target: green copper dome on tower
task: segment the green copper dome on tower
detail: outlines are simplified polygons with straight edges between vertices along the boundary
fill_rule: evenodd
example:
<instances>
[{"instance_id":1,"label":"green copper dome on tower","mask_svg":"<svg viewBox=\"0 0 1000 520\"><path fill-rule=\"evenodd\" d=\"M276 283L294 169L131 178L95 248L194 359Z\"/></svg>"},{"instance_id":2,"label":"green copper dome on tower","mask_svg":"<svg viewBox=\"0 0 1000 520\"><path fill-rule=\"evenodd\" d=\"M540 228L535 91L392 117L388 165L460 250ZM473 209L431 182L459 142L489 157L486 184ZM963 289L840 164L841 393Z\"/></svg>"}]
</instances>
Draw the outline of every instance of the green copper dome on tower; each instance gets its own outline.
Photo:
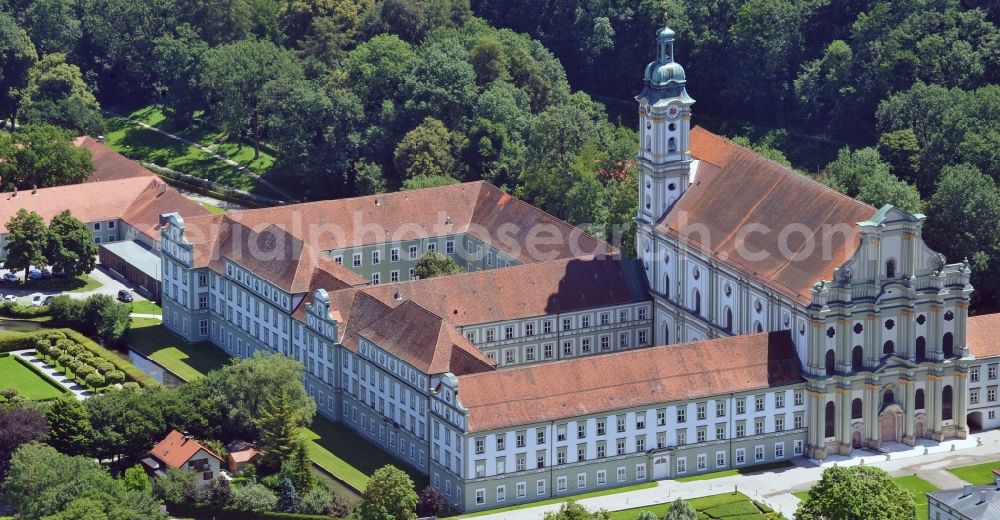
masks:
<instances>
[{"instance_id":1,"label":"green copper dome on tower","mask_svg":"<svg viewBox=\"0 0 1000 520\"><path fill-rule=\"evenodd\" d=\"M656 32L657 58L646 66L644 73L644 89L637 98L645 98L649 104L653 104L671 99L679 99L688 103L693 103L693 99L688 96L685 89L686 75L684 68L678 63L674 61L674 45L675 32L667 26Z\"/></svg>"}]
</instances>

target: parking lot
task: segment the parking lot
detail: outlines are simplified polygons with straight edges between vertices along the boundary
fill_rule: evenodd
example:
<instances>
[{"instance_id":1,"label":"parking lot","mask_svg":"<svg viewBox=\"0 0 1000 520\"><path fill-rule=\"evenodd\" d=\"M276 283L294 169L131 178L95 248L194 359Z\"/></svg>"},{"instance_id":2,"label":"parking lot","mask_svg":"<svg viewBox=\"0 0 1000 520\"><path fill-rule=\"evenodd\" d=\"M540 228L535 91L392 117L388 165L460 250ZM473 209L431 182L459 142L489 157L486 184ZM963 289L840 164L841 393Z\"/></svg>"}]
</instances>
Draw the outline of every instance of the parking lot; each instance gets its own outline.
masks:
<instances>
[{"instance_id":1,"label":"parking lot","mask_svg":"<svg viewBox=\"0 0 1000 520\"><path fill-rule=\"evenodd\" d=\"M96 269L88 273L89 279L84 287L80 281L81 288L68 290L52 287L60 285L54 281L67 279L54 278L47 280L30 280L22 283L24 276L24 271L20 270L14 273L18 278L18 282L8 281L5 278L11 270L5 268L0 270L0 293L6 301L14 301L26 305L33 305L32 299L40 294L39 304L44 301L46 297L66 294L73 298L85 298L94 294L107 294L113 297L117 297L120 290L130 291L135 301L144 300L143 292L135 285L122 280L103 266L98 265Z\"/></svg>"}]
</instances>

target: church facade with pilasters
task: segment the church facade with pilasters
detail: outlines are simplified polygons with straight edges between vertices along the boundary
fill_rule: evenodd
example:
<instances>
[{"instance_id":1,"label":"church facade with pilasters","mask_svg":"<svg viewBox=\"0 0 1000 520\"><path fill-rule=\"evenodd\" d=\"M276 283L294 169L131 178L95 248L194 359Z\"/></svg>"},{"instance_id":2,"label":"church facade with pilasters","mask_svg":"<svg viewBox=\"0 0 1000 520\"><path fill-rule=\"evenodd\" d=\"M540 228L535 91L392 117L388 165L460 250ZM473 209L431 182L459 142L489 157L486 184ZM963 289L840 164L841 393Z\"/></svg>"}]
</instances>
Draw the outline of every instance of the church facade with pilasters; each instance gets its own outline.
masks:
<instances>
[{"instance_id":1,"label":"church facade with pilasters","mask_svg":"<svg viewBox=\"0 0 1000 520\"><path fill-rule=\"evenodd\" d=\"M654 305L655 344L662 345L760 332L790 330L807 384L807 456L821 459L833 454L849 455L857 447L879 448L890 441L913 445L921 438L936 440L967 437L968 370L973 361L967 345L966 325L971 291L969 266L965 263L947 264L943 256L927 247L920 236L924 217L890 206L875 208L844 196L800 174L690 124L693 99L687 94L685 70L673 60L674 33L664 28L657 36L657 59L646 67L643 90L639 95L640 146L637 158L640 169L639 210L637 216L637 250L647 276Z\"/></svg>"}]
</instances>

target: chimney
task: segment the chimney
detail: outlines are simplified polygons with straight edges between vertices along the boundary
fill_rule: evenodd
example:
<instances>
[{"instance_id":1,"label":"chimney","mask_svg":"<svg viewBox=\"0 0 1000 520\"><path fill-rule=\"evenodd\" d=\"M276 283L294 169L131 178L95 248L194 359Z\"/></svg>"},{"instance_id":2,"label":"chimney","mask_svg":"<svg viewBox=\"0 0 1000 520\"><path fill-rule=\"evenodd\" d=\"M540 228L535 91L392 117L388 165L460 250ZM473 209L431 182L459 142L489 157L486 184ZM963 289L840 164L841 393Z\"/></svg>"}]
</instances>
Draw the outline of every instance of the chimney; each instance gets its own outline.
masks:
<instances>
[{"instance_id":1,"label":"chimney","mask_svg":"<svg viewBox=\"0 0 1000 520\"><path fill-rule=\"evenodd\" d=\"M394 297L395 301L396 299L397 301L402 299L400 293L398 289L395 292Z\"/></svg>"},{"instance_id":2,"label":"chimney","mask_svg":"<svg viewBox=\"0 0 1000 520\"><path fill-rule=\"evenodd\" d=\"M376 206L380 206L381 204L380 200L376 197L374 202Z\"/></svg>"},{"instance_id":3,"label":"chimney","mask_svg":"<svg viewBox=\"0 0 1000 520\"><path fill-rule=\"evenodd\" d=\"M987 498L987 492L983 489L980 493L980 498L978 503L977 501L977 504L981 504L986 502Z\"/></svg>"},{"instance_id":4,"label":"chimney","mask_svg":"<svg viewBox=\"0 0 1000 520\"><path fill-rule=\"evenodd\" d=\"M32 187L32 195L38 194L37 193L37 185L33 184Z\"/></svg>"},{"instance_id":5,"label":"chimney","mask_svg":"<svg viewBox=\"0 0 1000 520\"><path fill-rule=\"evenodd\" d=\"M185 442L189 440L191 438L188 431L187 431L182 432L182 433L184 441Z\"/></svg>"},{"instance_id":6,"label":"chimney","mask_svg":"<svg viewBox=\"0 0 1000 520\"><path fill-rule=\"evenodd\" d=\"M167 183L163 182L160 185L159 194L161 195L166 193L167 189Z\"/></svg>"},{"instance_id":7,"label":"chimney","mask_svg":"<svg viewBox=\"0 0 1000 520\"><path fill-rule=\"evenodd\" d=\"M961 497L959 498L964 498L970 496L972 493L972 485L967 484L963 486L963 493Z\"/></svg>"},{"instance_id":8,"label":"chimney","mask_svg":"<svg viewBox=\"0 0 1000 520\"><path fill-rule=\"evenodd\" d=\"M96 139L98 143L104 143L105 141L105 136L103 135L98 135Z\"/></svg>"}]
</instances>

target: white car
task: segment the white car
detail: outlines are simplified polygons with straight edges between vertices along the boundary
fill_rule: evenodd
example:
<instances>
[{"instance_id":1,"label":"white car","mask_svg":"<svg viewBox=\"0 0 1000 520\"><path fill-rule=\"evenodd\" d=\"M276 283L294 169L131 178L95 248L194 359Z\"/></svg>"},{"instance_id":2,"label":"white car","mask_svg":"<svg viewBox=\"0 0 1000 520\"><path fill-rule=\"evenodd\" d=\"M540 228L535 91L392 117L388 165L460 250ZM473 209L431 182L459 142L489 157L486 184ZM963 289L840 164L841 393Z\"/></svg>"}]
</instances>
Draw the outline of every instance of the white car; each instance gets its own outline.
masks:
<instances>
[{"instance_id":1,"label":"white car","mask_svg":"<svg viewBox=\"0 0 1000 520\"><path fill-rule=\"evenodd\" d=\"M6 302L16 302L18 298L14 295L10 294L3 296L3 301Z\"/></svg>"},{"instance_id":2,"label":"white car","mask_svg":"<svg viewBox=\"0 0 1000 520\"><path fill-rule=\"evenodd\" d=\"M39 306L43 305L44 295L40 293L35 293L37 294L32 295L31 301L31 305L34 306Z\"/></svg>"}]
</instances>

